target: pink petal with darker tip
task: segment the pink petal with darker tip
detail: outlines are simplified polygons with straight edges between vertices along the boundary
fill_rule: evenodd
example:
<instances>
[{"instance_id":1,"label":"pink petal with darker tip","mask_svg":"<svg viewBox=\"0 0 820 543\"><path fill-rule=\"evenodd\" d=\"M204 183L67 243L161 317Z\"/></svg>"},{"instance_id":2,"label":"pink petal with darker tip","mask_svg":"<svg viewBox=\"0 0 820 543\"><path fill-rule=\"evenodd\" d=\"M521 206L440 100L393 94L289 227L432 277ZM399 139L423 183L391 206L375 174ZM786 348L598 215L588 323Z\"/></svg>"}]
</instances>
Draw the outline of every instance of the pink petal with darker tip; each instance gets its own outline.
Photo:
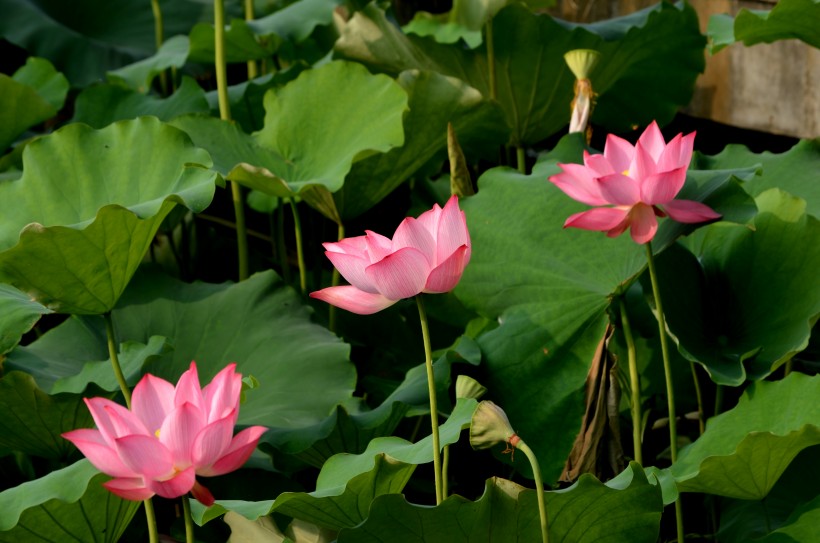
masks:
<instances>
[{"instance_id":1,"label":"pink petal with darker tip","mask_svg":"<svg viewBox=\"0 0 820 543\"><path fill-rule=\"evenodd\" d=\"M157 480L147 480L147 487L156 494L165 498L174 498L182 496L191 491L195 483L195 472L193 466L179 472L172 477L161 481Z\"/></svg>"},{"instance_id":2,"label":"pink petal with darker tip","mask_svg":"<svg viewBox=\"0 0 820 543\"><path fill-rule=\"evenodd\" d=\"M687 169L684 166L675 170L664 172L644 178L641 182L641 201L649 205L661 205L666 203L675 198L682 188L685 182Z\"/></svg>"},{"instance_id":3,"label":"pink petal with darker tip","mask_svg":"<svg viewBox=\"0 0 820 543\"><path fill-rule=\"evenodd\" d=\"M665 140L655 120L647 127L638 140L638 144L642 146L645 151L651 156L653 163L657 163L659 160L666 146Z\"/></svg>"},{"instance_id":4,"label":"pink petal with darker tip","mask_svg":"<svg viewBox=\"0 0 820 543\"><path fill-rule=\"evenodd\" d=\"M635 147L627 141L610 133L607 137L604 150L604 156L612 167L615 173L621 173L630 168L635 152Z\"/></svg>"},{"instance_id":5,"label":"pink petal with darker tip","mask_svg":"<svg viewBox=\"0 0 820 543\"><path fill-rule=\"evenodd\" d=\"M619 208L597 208L571 215L564 223L565 228L570 227L598 231L607 231L619 225L627 216L627 210Z\"/></svg>"},{"instance_id":6,"label":"pink petal with darker tip","mask_svg":"<svg viewBox=\"0 0 820 543\"><path fill-rule=\"evenodd\" d=\"M336 253L328 251L325 254L331 262L344 278L351 284L361 290L376 294L378 291L366 275L365 270L371 263L369 259L361 256L342 253Z\"/></svg>"},{"instance_id":7,"label":"pink petal with darker tip","mask_svg":"<svg viewBox=\"0 0 820 543\"><path fill-rule=\"evenodd\" d=\"M607 201L601 194L598 181L592 175L594 172L584 166L576 164L558 164L562 169L561 173L551 176L549 180L570 197L577 201L593 206L606 205Z\"/></svg>"},{"instance_id":8,"label":"pink petal with darker tip","mask_svg":"<svg viewBox=\"0 0 820 543\"><path fill-rule=\"evenodd\" d=\"M584 165L593 172L593 177L601 177L622 172L629 167L629 161L626 161L626 165L619 170L615 169L608 158L601 154L590 154L588 151L584 150Z\"/></svg>"},{"instance_id":9,"label":"pink petal with darker tip","mask_svg":"<svg viewBox=\"0 0 820 543\"><path fill-rule=\"evenodd\" d=\"M653 208L651 206L638 204L630 212L629 218L631 238L638 244L644 244L652 240L657 230L658 225Z\"/></svg>"},{"instance_id":10,"label":"pink petal with darker tip","mask_svg":"<svg viewBox=\"0 0 820 543\"><path fill-rule=\"evenodd\" d=\"M233 417L227 417L223 419L215 421L203 428L197 436L192 447L192 462L197 469L210 466L220 458L228 449L231 443L233 437L234 421Z\"/></svg>"},{"instance_id":11,"label":"pink petal with darker tip","mask_svg":"<svg viewBox=\"0 0 820 543\"><path fill-rule=\"evenodd\" d=\"M394 252L407 247L416 249L424 255L430 266L434 265L436 253L436 240L421 222L409 216L401 222L394 235L392 241L392 247Z\"/></svg>"},{"instance_id":12,"label":"pink petal with darker tip","mask_svg":"<svg viewBox=\"0 0 820 543\"><path fill-rule=\"evenodd\" d=\"M199 474L205 476L213 476L222 475L239 469L247 460L256 448L260 438L268 429L261 426L252 426L242 431L235 436L225 454L211 466L199 470Z\"/></svg>"},{"instance_id":13,"label":"pink petal with darker tip","mask_svg":"<svg viewBox=\"0 0 820 543\"><path fill-rule=\"evenodd\" d=\"M101 485L114 494L126 500L141 501L148 499L154 496L154 492L147 488L142 478L116 478L106 482Z\"/></svg>"},{"instance_id":14,"label":"pink petal with darker tip","mask_svg":"<svg viewBox=\"0 0 820 543\"><path fill-rule=\"evenodd\" d=\"M463 246L469 247L471 243L464 212L460 210L457 196L452 196L448 201L442 211L436 236L436 250L434 266L438 266L447 260L458 250Z\"/></svg>"},{"instance_id":15,"label":"pink petal with darker tip","mask_svg":"<svg viewBox=\"0 0 820 543\"><path fill-rule=\"evenodd\" d=\"M123 436L135 433L149 434L144 424L130 411L123 406L105 398L97 397L84 400L94 420L104 439L113 447L116 439Z\"/></svg>"},{"instance_id":16,"label":"pink petal with darker tip","mask_svg":"<svg viewBox=\"0 0 820 543\"><path fill-rule=\"evenodd\" d=\"M703 203L687 200L673 200L664 204L664 209L670 218L678 222L685 223L698 223L718 219L722 216Z\"/></svg>"},{"instance_id":17,"label":"pink petal with darker tip","mask_svg":"<svg viewBox=\"0 0 820 543\"><path fill-rule=\"evenodd\" d=\"M392 252L392 240L378 233L367 230L366 235L367 253L369 261L372 263L378 262L388 255Z\"/></svg>"},{"instance_id":18,"label":"pink petal with darker tip","mask_svg":"<svg viewBox=\"0 0 820 543\"><path fill-rule=\"evenodd\" d=\"M236 413L238 409L240 399L242 384L242 376L235 371L236 367L236 363L229 364L214 377L210 383L203 388L203 394L206 404L207 418L206 423L211 423L225 417L230 413Z\"/></svg>"},{"instance_id":19,"label":"pink petal with darker tip","mask_svg":"<svg viewBox=\"0 0 820 543\"><path fill-rule=\"evenodd\" d=\"M174 405L178 407L187 402L192 404L200 409L204 409L204 400L201 389L196 364L192 361L188 370L182 374L176 385L175 392Z\"/></svg>"},{"instance_id":20,"label":"pink petal with darker tip","mask_svg":"<svg viewBox=\"0 0 820 543\"><path fill-rule=\"evenodd\" d=\"M368 277L382 295L390 299L401 299L415 296L423 290L432 267L427 258L420 250L409 247L405 247L387 256L380 261L368 267L366 273Z\"/></svg>"},{"instance_id":21,"label":"pink petal with darker tip","mask_svg":"<svg viewBox=\"0 0 820 543\"><path fill-rule=\"evenodd\" d=\"M175 468L186 467L192 463L191 454L196 437L206 425L205 412L187 401L174 409L164 422L160 430L159 440L170 452Z\"/></svg>"},{"instance_id":22,"label":"pink petal with darker tip","mask_svg":"<svg viewBox=\"0 0 820 543\"><path fill-rule=\"evenodd\" d=\"M109 446L98 430L88 429L79 429L62 434L62 437L72 442L95 467L102 472L108 475L116 477L136 477L138 474L124 465L115 449Z\"/></svg>"},{"instance_id":23,"label":"pink petal with darker tip","mask_svg":"<svg viewBox=\"0 0 820 543\"><path fill-rule=\"evenodd\" d=\"M154 437L139 435L132 435L116 439L117 452L124 465L133 472L149 478L163 477L172 472L174 467L173 459L169 450Z\"/></svg>"},{"instance_id":24,"label":"pink petal with darker tip","mask_svg":"<svg viewBox=\"0 0 820 543\"><path fill-rule=\"evenodd\" d=\"M154 434L161 426L163 421L167 415L174 407L174 386L169 382L147 373L134 388L132 402L132 411L145 425L148 432Z\"/></svg>"},{"instance_id":25,"label":"pink petal with darker tip","mask_svg":"<svg viewBox=\"0 0 820 543\"><path fill-rule=\"evenodd\" d=\"M380 294L369 293L352 286L344 286L330 287L310 293L310 297L321 300L335 306L353 313L364 315L374 314L396 303L399 300L392 300Z\"/></svg>"},{"instance_id":26,"label":"pink petal with darker tip","mask_svg":"<svg viewBox=\"0 0 820 543\"><path fill-rule=\"evenodd\" d=\"M618 173L602 177L599 181L599 187L602 195L610 204L622 206L630 206L640 202L640 191L637 183L633 178Z\"/></svg>"},{"instance_id":27,"label":"pink petal with darker tip","mask_svg":"<svg viewBox=\"0 0 820 543\"><path fill-rule=\"evenodd\" d=\"M425 285L424 292L431 293L441 293L448 292L454 288L460 280L464 270L470 259L471 250L467 245L463 245L448 258L431 272Z\"/></svg>"}]
</instances>

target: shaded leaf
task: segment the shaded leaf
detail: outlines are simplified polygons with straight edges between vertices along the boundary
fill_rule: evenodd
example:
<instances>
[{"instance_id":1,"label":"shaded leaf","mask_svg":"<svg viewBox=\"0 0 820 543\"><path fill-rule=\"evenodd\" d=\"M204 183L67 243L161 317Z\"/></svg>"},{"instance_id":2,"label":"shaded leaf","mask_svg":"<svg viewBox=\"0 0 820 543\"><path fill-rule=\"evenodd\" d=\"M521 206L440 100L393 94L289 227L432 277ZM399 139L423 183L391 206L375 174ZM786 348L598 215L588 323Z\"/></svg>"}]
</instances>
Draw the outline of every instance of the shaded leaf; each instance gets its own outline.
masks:
<instances>
[{"instance_id":1,"label":"shaded leaf","mask_svg":"<svg viewBox=\"0 0 820 543\"><path fill-rule=\"evenodd\" d=\"M281 39L272 34L260 35L255 35L248 22L241 19L233 19L224 32L225 62L230 63L244 62L248 60L257 60L271 57L280 45ZM190 37L188 59L193 62L213 63L215 58L215 30L212 23L199 23L190 31Z\"/></svg>"},{"instance_id":2,"label":"shaded leaf","mask_svg":"<svg viewBox=\"0 0 820 543\"><path fill-rule=\"evenodd\" d=\"M258 34L268 34L272 33L284 39L296 42L304 41L314 30L318 26L329 25L333 20L333 13L337 6L342 4L342 0L299 0L273 13L250 22L249 26Z\"/></svg>"},{"instance_id":3,"label":"shaded leaf","mask_svg":"<svg viewBox=\"0 0 820 543\"><path fill-rule=\"evenodd\" d=\"M124 88L118 85L107 84L91 86L78 95L75 105L74 121L84 123L96 128L102 128L114 122L149 115L157 117L162 121L168 121L182 114L209 111L209 106L204 92L194 80L186 76L175 93L166 98L160 98Z\"/></svg>"},{"instance_id":4,"label":"shaded leaf","mask_svg":"<svg viewBox=\"0 0 820 543\"><path fill-rule=\"evenodd\" d=\"M735 408L709 420L704 434L691 445L682 449L677 462L670 470L677 481L679 490L686 492L702 492L744 499L764 499L797 453L810 446L820 444L820 427L816 424L820 417L820 404L816 400L820 395L820 377L793 373L779 382L755 382L746 390Z\"/></svg>"},{"instance_id":5,"label":"shaded leaf","mask_svg":"<svg viewBox=\"0 0 820 543\"><path fill-rule=\"evenodd\" d=\"M86 459L54 472L44 477L0 493L0 531L0 541L11 543L34 540L60 543L69 540L114 543L118 541L140 506L140 502L124 500L113 495L101 485L108 477L98 473Z\"/></svg>"},{"instance_id":6,"label":"shaded leaf","mask_svg":"<svg viewBox=\"0 0 820 543\"><path fill-rule=\"evenodd\" d=\"M623 132L656 119L662 124L672 118L679 107L690 102L697 74L704 69L703 50L704 40L699 31L696 13L690 5L676 7L663 3L629 16L592 25L582 26L557 21L546 15L540 16L519 5L506 6L493 19L498 99L511 129L510 143L517 146L535 143L563 129L569 121L575 79L562 58L565 51L575 49L594 49L601 52L601 61L591 78L599 96L593 120L612 131ZM362 62L377 70L395 74L408 69L431 71L462 79L488 98L489 92L486 46L471 50L439 44L429 39L405 35L387 20L384 14L371 4L351 18L335 47L338 55ZM664 78L656 77L657 72L664 72Z\"/></svg>"},{"instance_id":7,"label":"shaded leaf","mask_svg":"<svg viewBox=\"0 0 820 543\"><path fill-rule=\"evenodd\" d=\"M165 41L160 48L154 55L124 67L108 72L107 77L109 81L121 84L142 93L147 93L151 88L152 83L155 77L168 68L181 68L185 63L188 57L189 45L189 38L185 36L173 36Z\"/></svg>"},{"instance_id":8,"label":"shaded leaf","mask_svg":"<svg viewBox=\"0 0 820 543\"><path fill-rule=\"evenodd\" d=\"M528 542L541 540L536 492L499 477L487 480L484 493L475 503L458 496L451 496L437 507L421 506L408 503L402 495L392 494L376 498L366 521L356 528L341 530L338 541L409 543L453 543L479 541L498 542ZM658 535L662 507L659 488L650 484L636 464L627 469L631 476L626 487L616 489L603 484L590 475L585 475L573 486L565 490L545 493L550 531L550 541L569 543L632 542L655 542Z\"/></svg>"},{"instance_id":9,"label":"shaded leaf","mask_svg":"<svg viewBox=\"0 0 820 543\"><path fill-rule=\"evenodd\" d=\"M658 256L658 263L661 291L669 328L676 338L681 354L693 361L702 363L716 383L737 386L746 380L764 378L808 345L812 327L820 315L820 287L815 270L820 268L820 222L805 213L806 203L774 188L761 194L756 200L760 211L754 222L754 230L743 226L719 223L701 230L697 238L690 241L692 253L679 246Z\"/></svg>"},{"instance_id":10,"label":"shaded leaf","mask_svg":"<svg viewBox=\"0 0 820 543\"><path fill-rule=\"evenodd\" d=\"M93 425L91 416L81 396L73 394L59 394L51 396L40 389L32 376L18 371L13 371L0 378L0 447L50 459L65 459L74 448L72 444L61 437L62 433L78 428L85 428Z\"/></svg>"},{"instance_id":11,"label":"shaded leaf","mask_svg":"<svg viewBox=\"0 0 820 543\"><path fill-rule=\"evenodd\" d=\"M22 292L9 285L0 284L0 357L15 347L23 335L34 327L42 315L53 313L52 311L38 303Z\"/></svg>"},{"instance_id":12,"label":"shaded leaf","mask_svg":"<svg viewBox=\"0 0 820 543\"><path fill-rule=\"evenodd\" d=\"M820 25L820 2L816 0L780 0L769 10L751 10L743 7L734 18L725 14L711 15L706 32L710 39L710 50L712 54L736 42L742 42L747 46L763 43L770 43L785 39L799 39L816 48L820 48L820 36L816 30Z\"/></svg>"},{"instance_id":13,"label":"shaded leaf","mask_svg":"<svg viewBox=\"0 0 820 543\"><path fill-rule=\"evenodd\" d=\"M4 151L21 134L27 129L56 115L63 104L68 88L68 82L47 60L36 58L29 58L26 64L11 77L0 73L0 94L3 98L0 108L0 152Z\"/></svg>"},{"instance_id":14,"label":"shaded leaf","mask_svg":"<svg viewBox=\"0 0 820 543\"><path fill-rule=\"evenodd\" d=\"M103 77L105 73L155 53L154 20L150 3L142 0L124 0L113 2L102 0L78 0L68 4L60 0L0 0L0 33L5 39L26 49L32 54L49 59L76 86L84 86ZM162 4L165 36L187 34L189 29L203 14L205 8L201 3L189 0L177 0Z\"/></svg>"},{"instance_id":15,"label":"shaded leaf","mask_svg":"<svg viewBox=\"0 0 820 543\"><path fill-rule=\"evenodd\" d=\"M97 131L77 122L28 144L23 155L24 173L19 180L0 184L0 213L4 218L0 231L0 279L13 285L55 312L104 313L113 307L145 253L163 219L178 202L195 211L203 210L213 198L217 174L208 169L210 158L206 152L193 146L185 134L148 116L132 121L123 121Z\"/></svg>"}]
</instances>

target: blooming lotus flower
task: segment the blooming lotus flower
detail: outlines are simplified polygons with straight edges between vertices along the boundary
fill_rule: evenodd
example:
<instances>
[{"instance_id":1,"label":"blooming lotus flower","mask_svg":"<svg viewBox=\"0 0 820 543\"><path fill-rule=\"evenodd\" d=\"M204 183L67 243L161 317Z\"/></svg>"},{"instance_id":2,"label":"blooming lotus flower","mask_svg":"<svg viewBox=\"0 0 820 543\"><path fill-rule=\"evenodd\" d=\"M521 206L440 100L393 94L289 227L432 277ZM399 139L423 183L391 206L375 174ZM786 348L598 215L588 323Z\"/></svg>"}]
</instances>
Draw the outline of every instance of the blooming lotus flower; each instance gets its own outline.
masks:
<instances>
[{"instance_id":1,"label":"blooming lotus flower","mask_svg":"<svg viewBox=\"0 0 820 543\"><path fill-rule=\"evenodd\" d=\"M105 398L84 399L99 429L77 429L62 435L76 445L96 468L114 478L103 485L114 494L129 500L145 500L156 494L169 499L191 493L204 505L211 505L214 499L209 490L197 482L195 477L221 475L235 470L242 466L254 450L266 428L259 426L250 427L232 436L238 415L242 375L235 372L235 364L230 364L216 375L209 385L200 388L196 365L194 361L175 385L147 373L134 389L131 410Z\"/></svg>"},{"instance_id":2,"label":"blooming lotus flower","mask_svg":"<svg viewBox=\"0 0 820 543\"><path fill-rule=\"evenodd\" d=\"M357 314L372 314L388 307L401 299L412 297L420 293L445 293L455 287L470 259L471 246L464 213L459 209L457 196L452 196L443 209L437 205L417 218L407 218L399 225L392 239L368 230L365 236L346 238L334 243L323 243L326 255L350 285L331 287L314 292L309 295Z\"/></svg>"},{"instance_id":3,"label":"blooming lotus flower","mask_svg":"<svg viewBox=\"0 0 820 543\"><path fill-rule=\"evenodd\" d=\"M609 237L616 237L629 228L634 241L642 245L652 240L658 228L656 217L668 216L677 222L696 223L717 219L720 215L704 204L694 201L674 199L684 184L693 149L694 132L684 136L680 133L667 144L654 120L642 134L635 146L612 134L608 135L603 155L594 155L584 152L584 164L559 164L563 172L548 178L571 198L592 206L604 206L572 215L565 222L564 226L606 232Z\"/></svg>"}]
</instances>

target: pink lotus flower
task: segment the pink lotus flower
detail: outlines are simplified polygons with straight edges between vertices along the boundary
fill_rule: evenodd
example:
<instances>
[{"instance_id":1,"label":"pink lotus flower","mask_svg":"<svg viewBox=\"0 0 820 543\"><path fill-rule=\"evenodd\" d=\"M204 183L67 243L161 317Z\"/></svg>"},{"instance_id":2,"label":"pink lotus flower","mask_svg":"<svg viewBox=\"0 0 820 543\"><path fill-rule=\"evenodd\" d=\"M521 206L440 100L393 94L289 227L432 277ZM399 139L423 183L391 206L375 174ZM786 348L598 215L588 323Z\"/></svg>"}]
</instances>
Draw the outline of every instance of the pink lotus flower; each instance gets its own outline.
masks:
<instances>
[{"instance_id":1,"label":"pink lotus flower","mask_svg":"<svg viewBox=\"0 0 820 543\"><path fill-rule=\"evenodd\" d=\"M696 223L717 219L720 215L704 204L694 201L674 199L684 184L693 149L694 132L685 136L679 134L667 144L654 120L642 134L634 147L629 142L612 134L608 135L603 155L594 155L584 152L584 164L558 164L564 171L548 178L571 198L592 206L605 206L572 215L565 222L564 226L606 232L609 237L616 237L629 228L634 241L641 244L651 241L657 230L658 224L656 218L668 216L677 222Z\"/></svg>"},{"instance_id":2,"label":"pink lotus flower","mask_svg":"<svg viewBox=\"0 0 820 543\"><path fill-rule=\"evenodd\" d=\"M156 494L169 499L191 493L204 505L211 505L214 499L209 490L197 482L195 476L217 476L236 470L243 465L254 450L266 428L259 426L250 427L233 436L233 431L238 415L242 375L235 372L235 364L230 364L216 375L210 384L200 388L196 365L192 362L189 370L182 375L176 387L161 378L146 374L134 389L131 410L107 399L99 397L85 400L98 429L77 429L62 435L76 445L96 468L114 478L103 485L113 493L127 500L145 500Z\"/></svg>"},{"instance_id":3,"label":"pink lotus flower","mask_svg":"<svg viewBox=\"0 0 820 543\"><path fill-rule=\"evenodd\" d=\"M443 209L437 205L417 218L406 218L398 227L392 239L370 231L364 236L347 238L335 243L324 243L326 255L350 285L331 287L311 293L310 296L358 314L372 314L388 307L401 299L412 297L420 293L445 293L455 287L470 259L471 246L464 213L459 209L457 197L452 196Z\"/></svg>"}]
</instances>

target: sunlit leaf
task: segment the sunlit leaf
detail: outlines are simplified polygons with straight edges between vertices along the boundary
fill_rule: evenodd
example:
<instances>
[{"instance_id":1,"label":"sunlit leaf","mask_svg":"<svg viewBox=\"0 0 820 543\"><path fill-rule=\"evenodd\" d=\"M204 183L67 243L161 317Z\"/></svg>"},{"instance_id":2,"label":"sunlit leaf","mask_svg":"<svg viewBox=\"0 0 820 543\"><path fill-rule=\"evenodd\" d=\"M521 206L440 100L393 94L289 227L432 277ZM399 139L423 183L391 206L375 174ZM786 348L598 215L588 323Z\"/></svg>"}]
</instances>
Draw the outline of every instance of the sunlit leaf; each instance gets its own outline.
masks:
<instances>
[{"instance_id":1,"label":"sunlit leaf","mask_svg":"<svg viewBox=\"0 0 820 543\"><path fill-rule=\"evenodd\" d=\"M784 379L776 382L754 382L746 391L735 408L709 420L704 434L691 445L681 450L677 462L671 469L680 490L686 492L702 492L744 499L764 499L797 453L810 446L820 444L820 404L816 400L820 395L820 377L792 373Z\"/></svg>"},{"instance_id":2,"label":"sunlit leaf","mask_svg":"<svg viewBox=\"0 0 820 543\"><path fill-rule=\"evenodd\" d=\"M725 14L711 15L707 30L711 44L710 49L713 54L734 43L742 41L744 45L749 46L761 43L769 43L786 39L799 39L816 48L820 48L820 36L816 30L820 25L820 2L816 0L780 0L769 10L751 10L743 7L734 18Z\"/></svg>"},{"instance_id":3,"label":"sunlit leaf","mask_svg":"<svg viewBox=\"0 0 820 543\"><path fill-rule=\"evenodd\" d=\"M145 253L163 219L178 202L195 211L203 210L213 198L218 174L208 169L211 162L207 152L193 146L186 134L149 116L132 121L123 121L97 131L77 122L28 144L23 155L24 173L19 180L0 184L0 214L4 219L0 229L0 279L13 285L54 311L76 313L104 313L113 307Z\"/></svg>"}]
</instances>

